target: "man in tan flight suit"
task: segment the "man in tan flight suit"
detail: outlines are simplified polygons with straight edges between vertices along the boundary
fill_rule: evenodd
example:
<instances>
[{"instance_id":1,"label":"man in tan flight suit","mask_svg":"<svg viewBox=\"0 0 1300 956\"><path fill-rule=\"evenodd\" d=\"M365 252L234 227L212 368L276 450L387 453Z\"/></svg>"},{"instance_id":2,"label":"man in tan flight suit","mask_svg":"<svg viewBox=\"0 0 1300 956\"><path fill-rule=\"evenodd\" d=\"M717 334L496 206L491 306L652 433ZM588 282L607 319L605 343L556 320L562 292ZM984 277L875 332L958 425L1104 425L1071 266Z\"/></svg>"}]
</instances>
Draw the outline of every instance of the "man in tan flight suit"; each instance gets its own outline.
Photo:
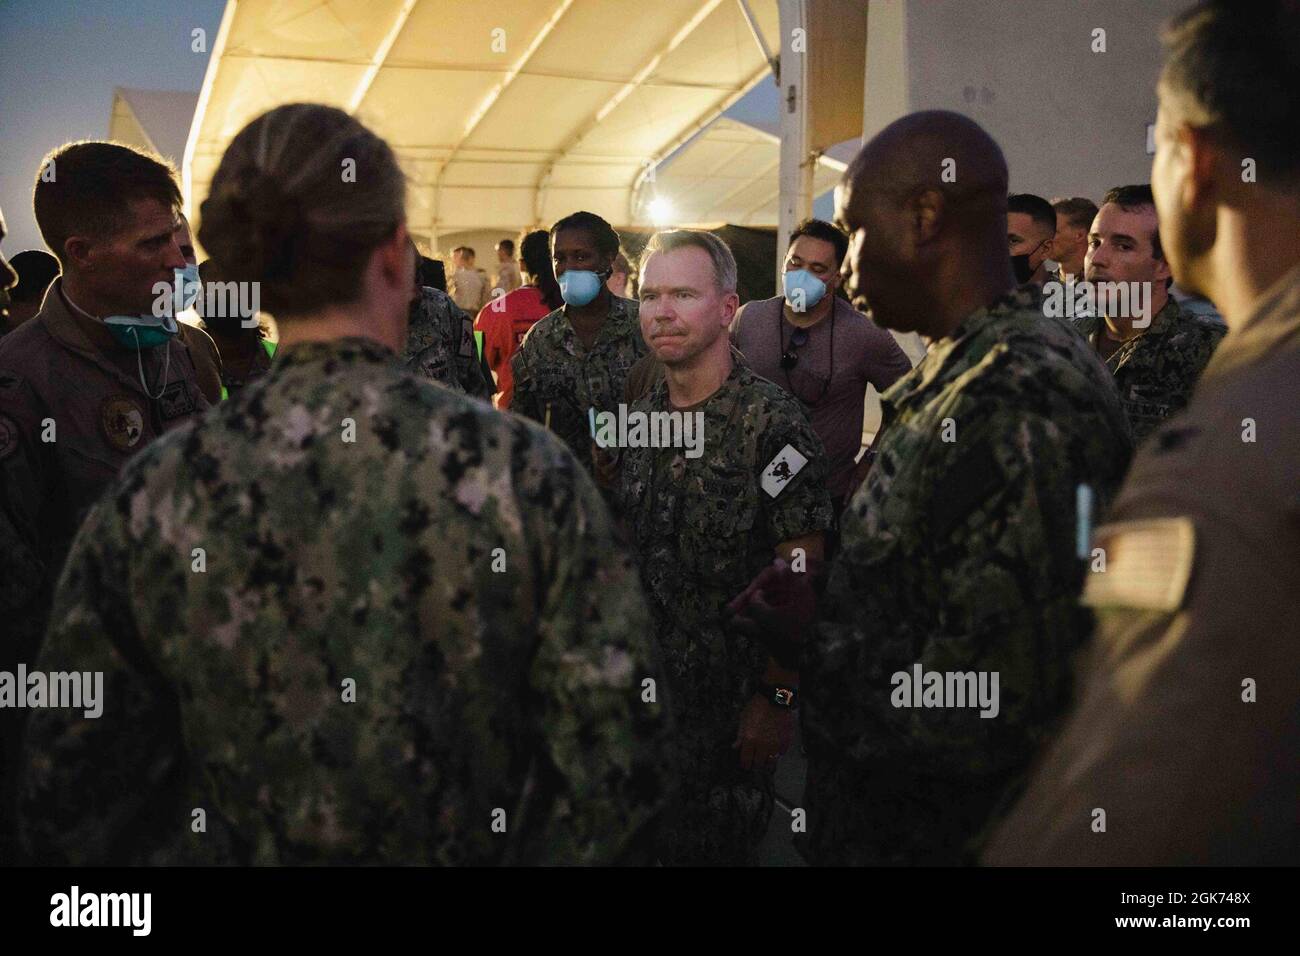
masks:
<instances>
[{"instance_id":1,"label":"man in tan flight suit","mask_svg":"<svg viewBox=\"0 0 1300 956\"><path fill-rule=\"evenodd\" d=\"M1295 865L1300 862L1300 785L1300 626L1295 615L1300 587L1300 157L1294 146L1300 108L1300 7L1280 0L1247 5L1202 5L1180 16L1166 33L1167 60L1160 81L1152 184L1168 260L1179 285L1218 303L1230 329L1201 376L1185 413L1168 419L1142 447L1106 523L1096 531L1084 599L1099 615L1093 654L1074 712L1021 799L987 846L985 863L1047 865Z\"/></svg>"},{"instance_id":2,"label":"man in tan flight suit","mask_svg":"<svg viewBox=\"0 0 1300 956\"><path fill-rule=\"evenodd\" d=\"M178 245L181 197L171 168L154 157L116 143L86 142L65 145L45 159L35 181L34 212L44 240L60 261L64 274L53 282L36 317L0 340L0 618L5 624L0 645L0 670L15 673L18 664L34 665L56 580L83 515L128 459L161 434L199 415L220 398L220 360L211 339L198 328L174 321L173 294L176 272L186 264ZM0 707L0 863L8 861L9 787L24 708Z\"/></svg>"}]
</instances>

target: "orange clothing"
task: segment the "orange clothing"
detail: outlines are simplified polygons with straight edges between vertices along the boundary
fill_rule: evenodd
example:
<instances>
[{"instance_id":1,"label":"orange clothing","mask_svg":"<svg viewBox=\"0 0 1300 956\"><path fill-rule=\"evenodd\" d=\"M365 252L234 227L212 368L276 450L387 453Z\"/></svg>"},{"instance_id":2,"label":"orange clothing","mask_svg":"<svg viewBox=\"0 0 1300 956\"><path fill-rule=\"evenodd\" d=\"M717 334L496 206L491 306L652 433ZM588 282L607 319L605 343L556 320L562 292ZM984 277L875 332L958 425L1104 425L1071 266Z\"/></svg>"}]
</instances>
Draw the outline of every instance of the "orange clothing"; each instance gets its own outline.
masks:
<instances>
[{"instance_id":1,"label":"orange clothing","mask_svg":"<svg viewBox=\"0 0 1300 956\"><path fill-rule=\"evenodd\" d=\"M475 329L483 333L483 354L495 376L497 393L495 403L499 409L508 409L513 395L513 378L511 368L511 358L527 333L536 322L553 311L543 300L541 291L536 286L523 286L491 301L480 311L475 322Z\"/></svg>"}]
</instances>

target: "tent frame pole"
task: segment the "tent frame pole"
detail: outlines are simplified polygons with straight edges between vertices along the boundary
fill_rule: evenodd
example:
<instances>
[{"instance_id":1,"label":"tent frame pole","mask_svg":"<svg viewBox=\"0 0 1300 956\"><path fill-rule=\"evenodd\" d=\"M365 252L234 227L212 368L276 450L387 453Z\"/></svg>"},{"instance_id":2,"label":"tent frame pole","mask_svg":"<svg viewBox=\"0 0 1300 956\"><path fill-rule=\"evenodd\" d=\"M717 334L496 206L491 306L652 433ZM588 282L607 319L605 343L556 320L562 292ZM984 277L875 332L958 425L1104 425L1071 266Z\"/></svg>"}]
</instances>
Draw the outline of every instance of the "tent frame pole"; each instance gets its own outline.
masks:
<instances>
[{"instance_id":1,"label":"tent frame pole","mask_svg":"<svg viewBox=\"0 0 1300 956\"><path fill-rule=\"evenodd\" d=\"M762 54L764 59L770 66L774 81L779 87L780 83L780 63L779 58L773 55L751 10L747 0L737 0L743 15Z\"/></svg>"},{"instance_id":2,"label":"tent frame pole","mask_svg":"<svg viewBox=\"0 0 1300 956\"><path fill-rule=\"evenodd\" d=\"M778 288L791 232L800 221L811 215L814 170L816 159L809 147L809 124L807 86L807 50L808 0L779 0L780 46L780 161L776 275ZM802 37L802 42L795 44L796 37Z\"/></svg>"}]
</instances>

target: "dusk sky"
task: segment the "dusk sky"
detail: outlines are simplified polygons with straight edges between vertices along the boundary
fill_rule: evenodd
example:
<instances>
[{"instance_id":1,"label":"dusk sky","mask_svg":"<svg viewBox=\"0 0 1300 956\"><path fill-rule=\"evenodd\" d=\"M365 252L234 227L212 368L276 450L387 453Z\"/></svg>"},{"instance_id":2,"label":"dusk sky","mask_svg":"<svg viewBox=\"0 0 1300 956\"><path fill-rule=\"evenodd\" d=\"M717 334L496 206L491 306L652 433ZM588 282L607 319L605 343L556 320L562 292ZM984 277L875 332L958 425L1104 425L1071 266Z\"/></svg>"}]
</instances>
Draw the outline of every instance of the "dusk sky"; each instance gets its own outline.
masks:
<instances>
[{"instance_id":1,"label":"dusk sky","mask_svg":"<svg viewBox=\"0 0 1300 956\"><path fill-rule=\"evenodd\" d=\"M107 137L114 87L198 91L208 62L208 54L191 52L191 30L204 27L211 50L226 2L219 0L0 0L0 203L9 229L3 248L10 255L24 249L44 247L31 212L31 187L42 156L67 140ZM778 122L776 86L766 79L727 112L728 116L774 128ZM829 196L817 202L816 213L829 216Z\"/></svg>"}]
</instances>

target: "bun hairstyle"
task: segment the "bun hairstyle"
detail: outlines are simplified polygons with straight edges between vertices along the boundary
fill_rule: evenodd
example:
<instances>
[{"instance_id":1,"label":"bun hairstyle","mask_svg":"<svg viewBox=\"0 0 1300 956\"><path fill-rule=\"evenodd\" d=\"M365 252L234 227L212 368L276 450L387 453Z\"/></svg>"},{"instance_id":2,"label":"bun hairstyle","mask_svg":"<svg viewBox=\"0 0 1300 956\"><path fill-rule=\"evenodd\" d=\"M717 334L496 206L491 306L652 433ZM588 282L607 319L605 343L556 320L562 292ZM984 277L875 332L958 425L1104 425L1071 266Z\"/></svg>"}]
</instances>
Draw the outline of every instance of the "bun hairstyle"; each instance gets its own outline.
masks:
<instances>
[{"instance_id":1,"label":"bun hairstyle","mask_svg":"<svg viewBox=\"0 0 1300 956\"><path fill-rule=\"evenodd\" d=\"M260 115L237 134L226 149L201 208L198 238L224 280L259 283L262 308L279 319L357 300L371 251L390 237L405 218L405 179L389 144L342 110L322 105L301 103L282 106Z\"/></svg>"}]
</instances>

